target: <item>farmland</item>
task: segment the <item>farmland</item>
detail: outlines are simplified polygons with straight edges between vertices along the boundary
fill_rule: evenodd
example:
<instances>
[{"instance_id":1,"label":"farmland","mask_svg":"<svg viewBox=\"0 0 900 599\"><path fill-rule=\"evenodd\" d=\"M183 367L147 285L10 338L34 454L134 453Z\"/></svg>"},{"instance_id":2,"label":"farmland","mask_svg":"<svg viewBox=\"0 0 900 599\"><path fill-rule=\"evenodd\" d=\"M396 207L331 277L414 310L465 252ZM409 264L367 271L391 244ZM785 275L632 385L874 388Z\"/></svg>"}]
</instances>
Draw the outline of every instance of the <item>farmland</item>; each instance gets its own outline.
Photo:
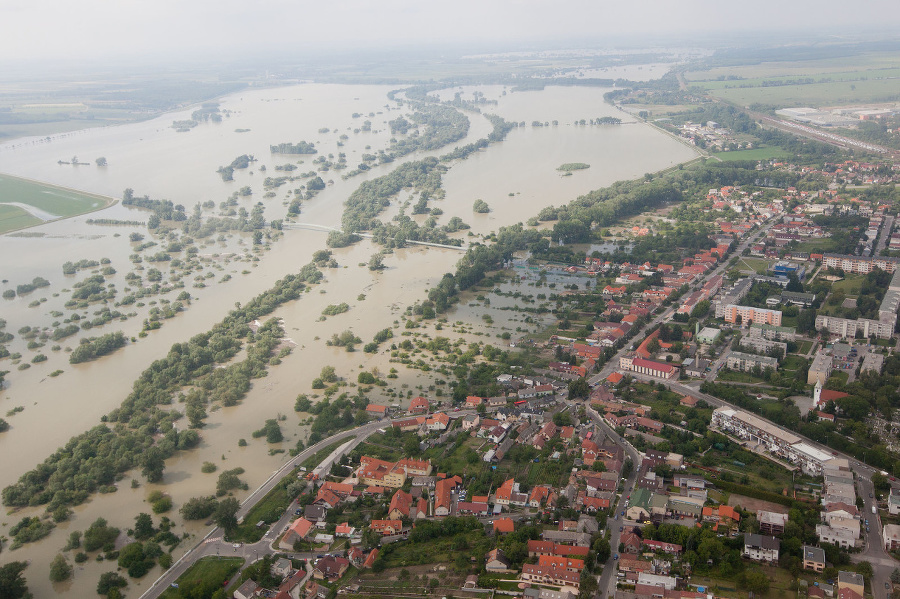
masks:
<instances>
[{"instance_id":1,"label":"farmland","mask_svg":"<svg viewBox=\"0 0 900 599\"><path fill-rule=\"evenodd\" d=\"M5 175L0 175L0 233L35 225L47 220L70 217L102 209L112 204L114 200L102 196L84 193L69 189Z\"/></svg>"}]
</instances>

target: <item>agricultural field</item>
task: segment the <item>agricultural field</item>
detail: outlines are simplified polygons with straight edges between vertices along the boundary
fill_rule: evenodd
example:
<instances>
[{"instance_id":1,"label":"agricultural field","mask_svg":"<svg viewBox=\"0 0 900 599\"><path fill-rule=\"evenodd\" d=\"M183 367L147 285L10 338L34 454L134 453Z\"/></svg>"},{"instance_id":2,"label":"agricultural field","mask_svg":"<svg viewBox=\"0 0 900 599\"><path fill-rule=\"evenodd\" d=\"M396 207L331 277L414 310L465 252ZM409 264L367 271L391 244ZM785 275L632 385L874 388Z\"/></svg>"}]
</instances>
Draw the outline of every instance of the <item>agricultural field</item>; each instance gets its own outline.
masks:
<instances>
[{"instance_id":1,"label":"agricultural field","mask_svg":"<svg viewBox=\"0 0 900 599\"><path fill-rule=\"evenodd\" d=\"M113 199L5 175L0 175L0 234L13 230L38 224L44 221L70 217L102 209L114 203Z\"/></svg>"},{"instance_id":2,"label":"agricultural field","mask_svg":"<svg viewBox=\"0 0 900 599\"><path fill-rule=\"evenodd\" d=\"M746 78L809 77L834 77L845 76L850 73L865 72L875 77L878 71L900 68L900 56L895 52L880 52L838 57L808 60L766 62L750 65L715 67L708 70L688 72L683 76L689 81L712 81L731 76L737 76Z\"/></svg>"},{"instance_id":3,"label":"agricultural field","mask_svg":"<svg viewBox=\"0 0 900 599\"><path fill-rule=\"evenodd\" d=\"M748 106L756 103L782 107L803 105L821 107L872 102L888 102L898 100L897 81L900 76L900 56L896 53L872 53L862 55L813 60L776 62L762 62L758 64L712 68L708 70L684 73L689 85L700 87L721 98L739 105Z\"/></svg>"},{"instance_id":4,"label":"agricultural field","mask_svg":"<svg viewBox=\"0 0 900 599\"><path fill-rule=\"evenodd\" d=\"M808 106L816 107L893 101L898 98L897 87L899 82L895 79L882 79L880 80L836 81L821 83L713 89L707 90L713 95L740 106L749 106L757 104L779 107Z\"/></svg>"}]
</instances>

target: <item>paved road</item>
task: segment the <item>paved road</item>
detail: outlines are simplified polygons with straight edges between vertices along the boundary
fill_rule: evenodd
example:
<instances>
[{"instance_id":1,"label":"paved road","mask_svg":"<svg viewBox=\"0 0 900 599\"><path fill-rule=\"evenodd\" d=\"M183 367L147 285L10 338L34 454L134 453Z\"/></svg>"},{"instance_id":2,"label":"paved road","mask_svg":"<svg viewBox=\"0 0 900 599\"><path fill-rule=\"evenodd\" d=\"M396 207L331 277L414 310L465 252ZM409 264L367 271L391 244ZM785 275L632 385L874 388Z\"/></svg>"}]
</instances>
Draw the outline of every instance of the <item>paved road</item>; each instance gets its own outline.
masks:
<instances>
[{"instance_id":1,"label":"paved road","mask_svg":"<svg viewBox=\"0 0 900 599\"><path fill-rule=\"evenodd\" d=\"M716 268L708 272L703 278L698 280L693 286L698 288L714 276L723 274L732 256L741 256L744 250L758 237L765 234L780 218L772 217L757 230L746 235L744 240L736 247L733 253L729 255L729 259L720 263ZM631 351L631 344L625 344L602 368L599 372L589 379L591 386L598 384L618 368L619 358ZM647 325L647 329L666 321L675 313L676 307L669 307L659 314Z\"/></svg>"},{"instance_id":2,"label":"paved road","mask_svg":"<svg viewBox=\"0 0 900 599\"><path fill-rule=\"evenodd\" d=\"M637 450L626 440L621 437L601 419L599 414L593 408L587 407L586 412L594 422L599 429L618 445L624 449L626 455L632 460L633 468L631 473L624 483L622 495L607 521L610 532L610 538L611 556L603 566L603 570L598 582L598 591L599 597L606 597L615 594L617 564L615 556L618 551L621 533L618 528L623 525L624 519L620 514L625 510L625 503L627 499L633 492L641 462L641 457Z\"/></svg>"},{"instance_id":3,"label":"paved road","mask_svg":"<svg viewBox=\"0 0 900 599\"><path fill-rule=\"evenodd\" d=\"M199 559L209 556L242 557L246 564L277 551L272 545L281 532L290 521L298 505L292 503L278 522L274 523L259 542L251 544L239 543L235 544L224 541L222 529L215 527L193 548L185 554L153 583L151 587L141 595L141 599L155 599L192 565ZM306 449L291 459L271 475L268 480L244 500L237 515L240 520L273 488L286 476L290 475L295 467L324 448L338 441L346 439L347 443L343 444L330 454L316 469L322 471L328 471L335 462L380 428L389 425L389 421L382 420L368 423L362 426L333 435ZM316 558L314 553L294 553L278 551L302 559Z\"/></svg>"},{"instance_id":4,"label":"paved road","mask_svg":"<svg viewBox=\"0 0 900 599\"><path fill-rule=\"evenodd\" d=\"M871 480L871 475L875 471L867 467L858 469L857 484L859 496L863 498L864 506L861 518L869 521L869 532L865 533L865 545L862 552L851 556L853 562L869 561L873 567L873 573L871 584L874 599L891 598L891 591L885 588L885 583L889 583L890 575L899 564L885 551L882 534L882 524L879 514L872 514L872 507L877 504L876 499L871 497L874 493L874 486Z\"/></svg>"},{"instance_id":5,"label":"paved road","mask_svg":"<svg viewBox=\"0 0 900 599\"><path fill-rule=\"evenodd\" d=\"M859 493L865 504L861 516L862 520L869 519L870 531L866 537L866 546L860 554L852 554L852 561L869 561L873 567L872 586L875 598L890 597L890 593L884 587L894 569L900 566L900 562L894 559L884 550L882 536L882 525L879 514L872 515L872 508L876 500L868 496L875 491L870 477L878 470L853 458L814 441L794 431L789 431L812 446L823 451L848 460L852 471L856 474ZM636 375L635 378L658 383L661 382L672 390L686 394L689 393L695 397L715 406L725 406L742 409L718 398L700 392L676 381L664 381L643 375ZM786 429L756 414L757 417L782 430Z\"/></svg>"}]
</instances>

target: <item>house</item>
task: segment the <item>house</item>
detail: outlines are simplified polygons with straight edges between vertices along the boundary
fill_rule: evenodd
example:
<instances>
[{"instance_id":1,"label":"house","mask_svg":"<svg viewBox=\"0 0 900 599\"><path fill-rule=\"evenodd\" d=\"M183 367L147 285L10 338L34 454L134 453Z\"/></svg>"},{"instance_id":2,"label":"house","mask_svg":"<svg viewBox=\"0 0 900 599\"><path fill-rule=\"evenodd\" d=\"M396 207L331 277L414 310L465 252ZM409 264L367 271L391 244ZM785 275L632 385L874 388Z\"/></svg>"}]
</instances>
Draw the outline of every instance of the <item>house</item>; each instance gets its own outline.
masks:
<instances>
[{"instance_id":1,"label":"house","mask_svg":"<svg viewBox=\"0 0 900 599\"><path fill-rule=\"evenodd\" d=\"M892 488L890 494L888 498L888 510L891 515L895 515L900 514L900 492L896 489Z\"/></svg>"},{"instance_id":2,"label":"house","mask_svg":"<svg viewBox=\"0 0 900 599\"><path fill-rule=\"evenodd\" d=\"M313 572L313 577L320 580L331 580L339 578L346 572L350 564L349 560L345 558L328 556L317 560Z\"/></svg>"},{"instance_id":3,"label":"house","mask_svg":"<svg viewBox=\"0 0 900 599\"><path fill-rule=\"evenodd\" d=\"M457 503L457 515L464 515L487 516L489 512L488 505L486 502L482 503L470 502L461 502L463 501Z\"/></svg>"},{"instance_id":4,"label":"house","mask_svg":"<svg viewBox=\"0 0 900 599\"><path fill-rule=\"evenodd\" d=\"M524 564L521 577L524 581L560 586L570 586L578 588L580 584L580 574L561 569L531 564Z\"/></svg>"},{"instance_id":5,"label":"house","mask_svg":"<svg viewBox=\"0 0 900 599\"><path fill-rule=\"evenodd\" d=\"M529 557L539 557L544 555L551 556L566 556L577 557L583 560L588 554L591 547L559 544L552 541L543 540L528 540L528 547Z\"/></svg>"},{"instance_id":6,"label":"house","mask_svg":"<svg viewBox=\"0 0 900 599\"><path fill-rule=\"evenodd\" d=\"M428 400L423 397L419 396L412 399L408 411L411 413L424 414L430 412L430 406Z\"/></svg>"},{"instance_id":7,"label":"house","mask_svg":"<svg viewBox=\"0 0 900 599\"><path fill-rule=\"evenodd\" d=\"M284 558L280 558L270 567L270 572L274 575L284 578L291 576L294 570L290 561Z\"/></svg>"},{"instance_id":8,"label":"house","mask_svg":"<svg viewBox=\"0 0 900 599\"><path fill-rule=\"evenodd\" d=\"M623 547L623 552L636 555L641 553L642 545L642 538L633 532L629 531L623 533L620 538L620 543Z\"/></svg>"},{"instance_id":9,"label":"house","mask_svg":"<svg viewBox=\"0 0 900 599\"><path fill-rule=\"evenodd\" d=\"M483 400L481 397L475 396L467 396L465 403L466 409L475 409L482 404Z\"/></svg>"},{"instance_id":10,"label":"house","mask_svg":"<svg viewBox=\"0 0 900 599\"><path fill-rule=\"evenodd\" d=\"M387 406L371 403L366 406L366 413L371 416L382 418L386 415L387 411Z\"/></svg>"},{"instance_id":11,"label":"house","mask_svg":"<svg viewBox=\"0 0 900 599\"><path fill-rule=\"evenodd\" d=\"M857 592L861 598L864 594L864 579L861 574L854 572L840 571L838 577L838 592L848 589Z\"/></svg>"},{"instance_id":12,"label":"house","mask_svg":"<svg viewBox=\"0 0 900 599\"><path fill-rule=\"evenodd\" d=\"M305 507L303 516L309 521L314 523L325 519L326 514L326 510L324 506L312 504Z\"/></svg>"},{"instance_id":13,"label":"house","mask_svg":"<svg viewBox=\"0 0 900 599\"><path fill-rule=\"evenodd\" d=\"M584 561L580 559L561 556L549 556L543 555L538 558L538 565L542 567L546 567L578 573L582 571L584 567Z\"/></svg>"},{"instance_id":14,"label":"house","mask_svg":"<svg viewBox=\"0 0 900 599\"><path fill-rule=\"evenodd\" d=\"M381 520L373 519L370 524L370 529L380 532L383 535L392 535L402 532L402 520L389 520L391 519Z\"/></svg>"},{"instance_id":15,"label":"house","mask_svg":"<svg viewBox=\"0 0 900 599\"><path fill-rule=\"evenodd\" d=\"M780 541L775 537L749 533L745 533L744 538L744 548L742 554L743 556L756 561L763 561L773 563L778 561L780 546Z\"/></svg>"},{"instance_id":16,"label":"house","mask_svg":"<svg viewBox=\"0 0 900 599\"><path fill-rule=\"evenodd\" d=\"M477 414L468 414L463 417L462 422L462 430L467 431L478 428L480 420L480 416Z\"/></svg>"},{"instance_id":17,"label":"house","mask_svg":"<svg viewBox=\"0 0 900 599\"><path fill-rule=\"evenodd\" d=\"M682 550L682 545L666 542L643 539L642 543L644 547L653 552L663 552L678 555Z\"/></svg>"},{"instance_id":18,"label":"house","mask_svg":"<svg viewBox=\"0 0 900 599\"><path fill-rule=\"evenodd\" d=\"M505 534L510 533L515 531L515 525L512 519L507 517L495 519L493 523L493 529L495 533Z\"/></svg>"},{"instance_id":19,"label":"house","mask_svg":"<svg viewBox=\"0 0 900 599\"><path fill-rule=\"evenodd\" d=\"M824 550L820 548L803 545L803 569L808 570L812 570L818 573L822 572L826 566Z\"/></svg>"},{"instance_id":20,"label":"house","mask_svg":"<svg viewBox=\"0 0 900 599\"><path fill-rule=\"evenodd\" d=\"M257 590L260 589L259 585L251 579L247 579L234 593L234 597L237 599L252 599L257 597Z\"/></svg>"},{"instance_id":21,"label":"house","mask_svg":"<svg viewBox=\"0 0 900 599\"><path fill-rule=\"evenodd\" d=\"M298 541L304 540L315 527L314 523L308 520L304 517L300 517L291 524L283 539L283 544L291 545Z\"/></svg>"},{"instance_id":22,"label":"house","mask_svg":"<svg viewBox=\"0 0 900 599\"><path fill-rule=\"evenodd\" d=\"M354 535L357 530L346 522L336 525L335 536L338 537L350 537Z\"/></svg>"},{"instance_id":23,"label":"house","mask_svg":"<svg viewBox=\"0 0 900 599\"><path fill-rule=\"evenodd\" d=\"M434 516L446 516L450 515L452 498L452 492L462 481L458 475L453 477L436 481L434 499Z\"/></svg>"},{"instance_id":24,"label":"house","mask_svg":"<svg viewBox=\"0 0 900 599\"><path fill-rule=\"evenodd\" d=\"M358 547L354 546L348 552L347 557L350 561L353 566L358 568L361 567L365 560L365 556L362 550Z\"/></svg>"},{"instance_id":25,"label":"house","mask_svg":"<svg viewBox=\"0 0 900 599\"><path fill-rule=\"evenodd\" d=\"M394 493L389 506L388 519L394 520L398 520L410 517L410 511L413 500L412 495L411 495L399 489Z\"/></svg>"},{"instance_id":26,"label":"house","mask_svg":"<svg viewBox=\"0 0 900 599\"><path fill-rule=\"evenodd\" d=\"M371 550L371 551L368 555L363 563L362 568L372 568L373 565L378 556L379 550L376 548Z\"/></svg>"},{"instance_id":27,"label":"house","mask_svg":"<svg viewBox=\"0 0 900 599\"><path fill-rule=\"evenodd\" d=\"M776 513L763 510L758 510L757 515L757 519L760 526L759 530L760 534L771 535L782 535L788 519L788 514Z\"/></svg>"},{"instance_id":28,"label":"house","mask_svg":"<svg viewBox=\"0 0 900 599\"><path fill-rule=\"evenodd\" d=\"M884 525L882 534L886 551L892 551L900 549L900 525L891 524Z\"/></svg>"},{"instance_id":29,"label":"house","mask_svg":"<svg viewBox=\"0 0 900 599\"><path fill-rule=\"evenodd\" d=\"M426 428L430 431L442 431L448 428L450 420L447 414L439 412L434 414L426 420Z\"/></svg>"},{"instance_id":30,"label":"house","mask_svg":"<svg viewBox=\"0 0 900 599\"><path fill-rule=\"evenodd\" d=\"M511 564L500 548L491 551L486 554L486 564L485 569L489 572L508 572Z\"/></svg>"},{"instance_id":31,"label":"house","mask_svg":"<svg viewBox=\"0 0 900 599\"><path fill-rule=\"evenodd\" d=\"M495 491L494 500L495 505L509 505L512 493L514 492L515 484L514 479L508 479Z\"/></svg>"}]
</instances>

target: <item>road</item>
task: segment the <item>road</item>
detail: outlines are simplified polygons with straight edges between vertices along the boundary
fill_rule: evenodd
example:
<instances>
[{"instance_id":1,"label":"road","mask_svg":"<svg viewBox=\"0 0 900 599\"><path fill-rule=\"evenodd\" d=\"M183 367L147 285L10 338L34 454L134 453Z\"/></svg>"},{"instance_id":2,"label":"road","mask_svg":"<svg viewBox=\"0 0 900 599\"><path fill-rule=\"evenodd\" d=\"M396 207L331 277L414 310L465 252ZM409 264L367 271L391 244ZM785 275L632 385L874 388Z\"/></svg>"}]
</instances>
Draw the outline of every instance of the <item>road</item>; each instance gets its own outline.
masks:
<instances>
[{"instance_id":1,"label":"road","mask_svg":"<svg viewBox=\"0 0 900 599\"><path fill-rule=\"evenodd\" d=\"M633 492L641 462L641 456L633 446L619 435L601 419L600 415L592 408L587 407L586 412L594 422L598 429L624 450L626 455L631 459L633 465L632 472L624 483L623 490L618 502L607 521L610 533L611 556L603 566L603 570L598 582L598 592L600 598L614 595L616 582L617 560L613 557L617 554L621 534L618 529L623 525L624 519L620 513L625 510L625 503Z\"/></svg>"},{"instance_id":2,"label":"road","mask_svg":"<svg viewBox=\"0 0 900 599\"><path fill-rule=\"evenodd\" d=\"M710 271L701 279L692 286L698 288L714 276L723 274L732 256L741 256L744 250L751 244L752 240L767 232L779 219L773 216L757 230L749 232L742 241L729 256L729 260L723 261L714 269ZM619 359L631 350L630 344L625 344L602 368L598 373L589 379L589 384L593 386L597 385L614 371L618 369ZM669 307L659 314L647 325L648 329L667 321L674 313L677 308Z\"/></svg>"},{"instance_id":3,"label":"road","mask_svg":"<svg viewBox=\"0 0 900 599\"><path fill-rule=\"evenodd\" d=\"M859 495L865 503L861 517L864 522L868 518L870 525L870 531L866 536L866 545L861 553L852 555L851 559L856 562L861 561L869 561L873 567L872 588L876 599L891 597L891 593L884 588L884 583L889 581L890 575L900 564L889 555L884 549L882 537L882 525L879 514L872 515L872 508L876 500L868 496L875 491L870 477L878 470L868 465L860 462L851 456L837 452L794 431L790 432L816 448L848 460L852 471L856 474ZM675 381L664 381L644 375L636 375L635 378L664 384L672 390L685 394L689 394L714 406L724 406L742 409L718 398L700 392L695 389ZM757 414L757 417L778 428L787 430Z\"/></svg>"},{"instance_id":4,"label":"road","mask_svg":"<svg viewBox=\"0 0 900 599\"><path fill-rule=\"evenodd\" d=\"M882 534L882 523L879 514L872 514L872 507L877 505L877 499L869 496L874 494L874 487L870 475L876 471L866 466L865 468L859 467L857 474L857 485L859 496L863 498L864 506L861 518L864 522L868 518L869 526L869 532L865 534L865 546L861 552L850 557L853 562L869 561L873 567L871 586L874 599L891 598L892 591L885 589L885 583L890 583L890 575L899 564L885 551Z\"/></svg>"},{"instance_id":5,"label":"road","mask_svg":"<svg viewBox=\"0 0 900 599\"><path fill-rule=\"evenodd\" d=\"M315 554L297 553L278 551L272 546L274 542L291 520L298 505L293 502L277 522L270 526L269 530L259 542L251 544L224 542L222 529L215 527L194 547L186 553L170 568L165 572L141 595L141 599L155 599L192 565L198 560L208 556L241 557L248 563L270 554L283 553L302 559L315 558ZM371 422L359 427L333 435L306 449L287 462L270 476L268 480L243 501L237 515L240 520L286 476L290 475L297 466L317 452L338 441L346 439L348 442L335 449L316 469L327 472L335 462L380 428L390 424L384 420Z\"/></svg>"}]
</instances>

